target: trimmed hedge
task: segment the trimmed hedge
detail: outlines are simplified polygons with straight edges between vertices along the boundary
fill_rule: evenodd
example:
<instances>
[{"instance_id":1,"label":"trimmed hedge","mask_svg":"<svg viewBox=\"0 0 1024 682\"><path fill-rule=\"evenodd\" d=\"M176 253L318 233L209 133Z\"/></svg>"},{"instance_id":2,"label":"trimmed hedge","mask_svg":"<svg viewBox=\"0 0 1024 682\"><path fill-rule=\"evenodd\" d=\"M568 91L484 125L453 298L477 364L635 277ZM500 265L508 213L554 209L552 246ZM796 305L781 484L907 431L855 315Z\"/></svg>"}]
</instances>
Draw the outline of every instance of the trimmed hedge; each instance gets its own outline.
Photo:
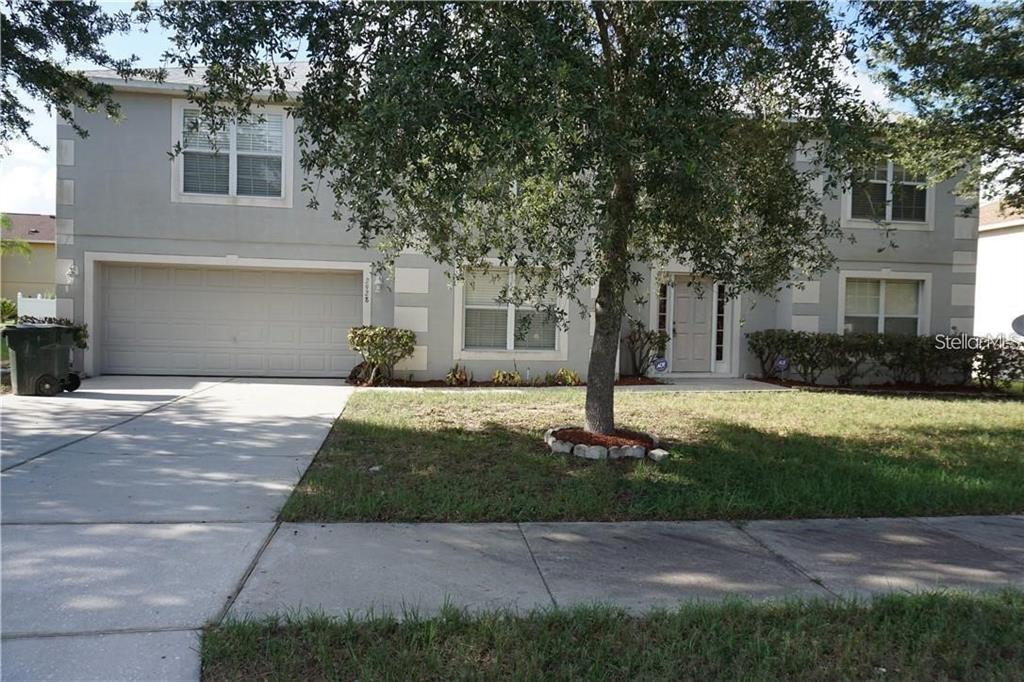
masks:
<instances>
[{"instance_id":1,"label":"trimmed hedge","mask_svg":"<svg viewBox=\"0 0 1024 682\"><path fill-rule=\"evenodd\" d=\"M1024 378L1024 346L1007 342L1000 346L993 343L992 339L962 335L926 335L842 334L773 329L747 333L748 349L757 357L763 378L778 378L777 360L784 357L802 380L815 386L824 373L830 370L837 385L849 386L873 373L888 381L899 384L938 385L967 384L974 375L983 387L995 389L1007 386L1012 382Z\"/></svg>"},{"instance_id":2,"label":"trimmed hedge","mask_svg":"<svg viewBox=\"0 0 1024 682\"><path fill-rule=\"evenodd\" d=\"M351 349L360 353L363 359L359 379L370 385L390 382L393 377L394 366L401 360L412 355L414 351L415 333L409 330L390 327L368 325L364 326L354 327L348 332L348 342Z\"/></svg>"}]
</instances>

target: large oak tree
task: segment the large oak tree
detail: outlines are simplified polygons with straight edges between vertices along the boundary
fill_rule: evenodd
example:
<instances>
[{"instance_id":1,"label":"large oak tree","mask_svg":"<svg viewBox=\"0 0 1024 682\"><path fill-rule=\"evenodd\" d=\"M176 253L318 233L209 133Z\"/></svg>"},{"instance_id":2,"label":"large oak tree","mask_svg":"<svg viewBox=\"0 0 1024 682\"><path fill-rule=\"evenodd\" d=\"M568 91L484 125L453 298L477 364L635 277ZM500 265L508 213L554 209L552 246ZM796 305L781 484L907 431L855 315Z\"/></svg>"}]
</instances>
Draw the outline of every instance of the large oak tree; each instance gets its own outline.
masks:
<instances>
[{"instance_id":1,"label":"large oak tree","mask_svg":"<svg viewBox=\"0 0 1024 682\"><path fill-rule=\"evenodd\" d=\"M359 232L362 245L378 249L385 265L410 246L449 266L456 277L494 257L517 274L502 298L515 302L554 292L583 306L590 286L597 285L596 326L589 366L585 416L588 430L607 433L614 428L613 382L626 302L637 282L632 263L676 260L689 263L695 274L726 283L730 292L770 292L795 272L818 272L833 262L828 246L838 229L824 217L812 177L822 172L831 190L871 153L874 116L837 73L852 51L828 3L353 3L165 3L151 10L176 38L170 60L190 70L204 64L205 87L191 93L213 123L250 112L261 100L293 101L304 173L311 189L332 194L338 219ZM795 149L812 150L818 167L799 171L793 160ZM289 92L297 57L308 58L300 93Z\"/></svg>"}]
</instances>

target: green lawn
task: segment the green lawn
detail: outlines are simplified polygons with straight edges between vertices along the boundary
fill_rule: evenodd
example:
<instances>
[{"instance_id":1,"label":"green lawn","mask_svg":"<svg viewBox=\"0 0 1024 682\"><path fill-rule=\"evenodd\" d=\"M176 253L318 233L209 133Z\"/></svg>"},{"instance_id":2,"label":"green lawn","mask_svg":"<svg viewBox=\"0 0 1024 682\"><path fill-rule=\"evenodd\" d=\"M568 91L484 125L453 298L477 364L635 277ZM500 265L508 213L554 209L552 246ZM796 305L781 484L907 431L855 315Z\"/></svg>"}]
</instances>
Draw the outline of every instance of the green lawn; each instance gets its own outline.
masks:
<instances>
[{"instance_id":1,"label":"green lawn","mask_svg":"<svg viewBox=\"0 0 1024 682\"><path fill-rule=\"evenodd\" d=\"M671 457L657 464L647 461L593 462L550 453L541 441L544 429L580 420L584 393L579 389L513 392L359 391L353 396L318 458L281 513L286 520L491 521L833 517L1022 512L1024 501L1024 401L885 397L802 392L770 393L710 393L622 392L617 395L617 418L623 427L654 431L665 441Z\"/></svg>"},{"instance_id":2,"label":"green lawn","mask_svg":"<svg viewBox=\"0 0 1024 682\"><path fill-rule=\"evenodd\" d=\"M206 630L201 647L203 678L206 682L233 680L445 680L449 679L616 680L1022 680L1024 669L1024 593L1006 592L982 597L951 593L880 597L870 604L822 601L763 604L740 602L712 605L687 605L676 611L637 617L612 609L596 607L566 611L538 612L519 617L500 614L470 616L451 610L434 619L334 621L325 618L231 623Z\"/></svg>"}]
</instances>

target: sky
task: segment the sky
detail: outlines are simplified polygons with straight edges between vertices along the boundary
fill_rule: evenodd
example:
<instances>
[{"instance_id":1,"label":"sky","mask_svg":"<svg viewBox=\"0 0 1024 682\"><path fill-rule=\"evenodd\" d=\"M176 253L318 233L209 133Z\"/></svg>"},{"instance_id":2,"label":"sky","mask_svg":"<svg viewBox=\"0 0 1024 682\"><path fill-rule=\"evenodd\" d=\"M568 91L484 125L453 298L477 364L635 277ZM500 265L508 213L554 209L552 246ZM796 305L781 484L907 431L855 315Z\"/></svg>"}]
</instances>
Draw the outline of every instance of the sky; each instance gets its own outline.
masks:
<instances>
[{"instance_id":1,"label":"sky","mask_svg":"<svg viewBox=\"0 0 1024 682\"><path fill-rule=\"evenodd\" d=\"M43 151L20 138L11 144L11 154L0 159L0 212L55 214L56 169L55 150L56 121L53 115L47 112L41 102L28 100L34 112L30 119L32 136L49 150ZM147 33L138 32L122 35L110 36L105 42L109 53L115 56L134 54L139 56L141 66L157 66L161 64L161 56L170 45L166 34L158 28ZM102 4L110 11L130 9L132 2L107 2ZM72 68L85 69L97 68L95 64L77 61L72 63Z\"/></svg>"},{"instance_id":2,"label":"sky","mask_svg":"<svg viewBox=\"0 0 1024 682\"><path fill-rule=\"evenodd\" d=\"M9 156L0 158L0 212L11 212L53 214L55 210L56 163L54 149L55 145L56 121L40 102L30 102L34 112L31 118L33 137L49 150L43 151L23 140L14 141ZM167 34L157 27L146 33L139 32L108 37L106 44L109 53L115 56L134 54L140 58L139 65L146 67L160 66L163 52L170 47ZM889 105L883 88L874 82L862 71L851 69L842 75L843 79L857 85L867 100ZM110 10L129 9L131 2L101 3ZM71 67L83 69L96 68L96 65L85 62L74 62Z\"/></svg>"}]
</instances>

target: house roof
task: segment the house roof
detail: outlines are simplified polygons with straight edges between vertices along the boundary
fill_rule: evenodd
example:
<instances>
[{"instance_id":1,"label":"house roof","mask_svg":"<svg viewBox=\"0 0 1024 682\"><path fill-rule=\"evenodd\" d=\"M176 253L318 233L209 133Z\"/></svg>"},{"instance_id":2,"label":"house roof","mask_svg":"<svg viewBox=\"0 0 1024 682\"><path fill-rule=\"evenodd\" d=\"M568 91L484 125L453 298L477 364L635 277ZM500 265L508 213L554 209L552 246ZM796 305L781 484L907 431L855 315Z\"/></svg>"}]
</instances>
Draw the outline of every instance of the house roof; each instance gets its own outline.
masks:
<instances>
[{"instance_id":1,"label":"house roof","mask_svg":"<svg viewBox=\"0 0 1024 682\"><path fill-rule=\"evenodd\" d=\"M3 229L3 237L17 238L28 242L41 243L55 243L56 216L50 215L19 213L4 213L10 220L10 229Z\"/></svg>"},{"instance_id":2,"label":"house roof","mask_svg":"<svg viewBox=\"0 0 1024 682\"><path fill-rule=\"evenodd\" d=\"M204 76L208 66L197 66L190 75L180 68L163 68L166 73L164 80L160 82L151 79L139 78L125 80L114 71L109 69L88 70L81 72L91 80L107 84L119 90L134 91L161 91L171 93L183 92L190 87L202 87L204 83ZM286 90L291 94L298 94L307 80L309 69L309 62L281 62L276 66L291 68L292 75L286 82Z\"/></svg>"},{"instance_id":3,"label":"house roof","mask_svg":"<svg viewBox=\"0 0 1024 682\"><path fill-rule=\"evenodd\" d=\"M1024 211L1016 210L1003 205L1001 198L983 205L979 209L979 231L1019 226L1024 226Z\"/></svg>"}]
</instances>

